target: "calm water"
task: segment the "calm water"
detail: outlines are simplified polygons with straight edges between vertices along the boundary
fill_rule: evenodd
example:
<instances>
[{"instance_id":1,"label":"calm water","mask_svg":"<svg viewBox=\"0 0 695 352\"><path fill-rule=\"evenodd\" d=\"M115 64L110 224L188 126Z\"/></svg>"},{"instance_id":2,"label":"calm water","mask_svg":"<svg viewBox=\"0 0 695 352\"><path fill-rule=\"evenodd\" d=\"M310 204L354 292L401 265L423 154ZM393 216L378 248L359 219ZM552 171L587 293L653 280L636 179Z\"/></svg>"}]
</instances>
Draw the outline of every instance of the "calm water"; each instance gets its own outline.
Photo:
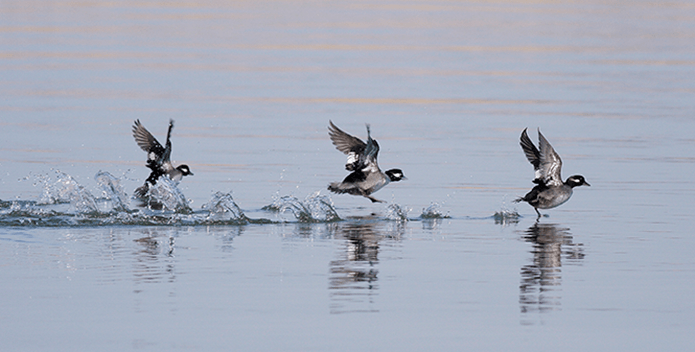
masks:
<instances>
[{"instance_id":1,"label":"calm water","mask_svg":"<svg viewBox=\"0 0 695 352\"><path fill-rule=\"evenodd\" d=\"M5 1L0 4L0 322L0 351L138 350L285 350L289 351L394 350L651 351L691 349L695 327L695 237L692 230L695 159L695 6L688 2L657 3L644 1L561 3L531 2L157 2L128 1L102 2ZM368 122L381 147L380 166L402 168L409 180L388 186L374 195L388 204L372 204L365 198L328 194L326 184L345 178L344 155L334 149L326 130L329 121L364 139ZM163 143L169 118L175 119L172 159L189 165L195 174L169 190L190 211L159 212L138 208L127 196L146 179L145 156L132 139L131 125L138 118ZM564 160L563 177L582 173L592 186L579 188L569 202L537 221L532 207L511 201L532 188L533 171L518 145L519 134L527 126L534 141L539 126Z\"/></svg>"}]
</instances>

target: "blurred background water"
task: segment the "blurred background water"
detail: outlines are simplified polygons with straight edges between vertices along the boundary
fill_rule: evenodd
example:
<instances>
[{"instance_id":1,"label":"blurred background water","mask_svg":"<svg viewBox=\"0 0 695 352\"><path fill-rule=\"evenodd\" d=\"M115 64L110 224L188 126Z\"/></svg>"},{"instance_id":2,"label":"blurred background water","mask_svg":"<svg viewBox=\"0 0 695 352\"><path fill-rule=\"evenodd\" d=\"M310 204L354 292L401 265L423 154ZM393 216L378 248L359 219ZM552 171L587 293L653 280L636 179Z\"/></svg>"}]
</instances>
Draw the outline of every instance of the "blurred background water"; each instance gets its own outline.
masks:
<instances>
[{"instance_id":1,"label":"blurred background water","mask_svg":"<svg viewBox=\"0 0 695 352\"><path fill-rule=\"evenodd\" d=\"M689 2L379 1L316 2L304 1L219 2L215 1L3 1L0 5L0 271L0 350L343 350L362 348L369 350L687 350L695 324L695 264L691 223L695 190L691 181L695 159L695 5ZM128 196L147 179L146 156L132 140L131 125L137 118L163 143L168 121L174 119L172 160L189 165L195 174L174 187L191 211L155 213L129 203ZM361 197L329 194L324 187L345 177L345 156L331 145L326 128L330 119L350 134L366 139L365 122L381 145L380 167L402 169L409 180L389 185L375 195L389 204L373 204ZM534 141L539 126L563 159L563 177L581 173L592 186L577 189L571 200L536 223L533 207L510 202L532 188L533 171L518 145L519 133L528 126Z\"/></svg>"}]
</instances>

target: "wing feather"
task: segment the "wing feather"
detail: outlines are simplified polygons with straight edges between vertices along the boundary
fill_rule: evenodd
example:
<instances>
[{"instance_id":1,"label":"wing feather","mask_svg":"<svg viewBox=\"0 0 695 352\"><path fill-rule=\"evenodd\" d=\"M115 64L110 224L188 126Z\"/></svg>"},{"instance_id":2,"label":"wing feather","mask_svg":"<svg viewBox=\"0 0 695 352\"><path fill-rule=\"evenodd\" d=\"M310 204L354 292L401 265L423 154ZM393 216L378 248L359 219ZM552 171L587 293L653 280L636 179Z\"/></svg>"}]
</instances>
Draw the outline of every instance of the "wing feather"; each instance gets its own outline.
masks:
<instances>
[{"instance_id":1,"label":"wing feather","mask_svg":"<svg viewBox=\"0 0 695 352\"><path fill-rule=\"evenodd\" d=\"M155 147L163 149L161 145L151 133L141 124L139 120L136 120L132 128L133 136L137 144L143 151L148 152Z\"/></svg>"},{"instance_id":2,"label":"wing feather","mask_svg":"<svg viewBox=\"0 0 695 352\"><path fill-rule=\"evenodd\" d=\"M528 161L533 165L534 169L534 182L540 181L544 181L544 178L541 173L540 166L540 153L531 140L528 136L527 132L527 128L525 128L522 133L520 139L520 145L522 148Z\"/></svg>"},{"instance_id":3,"label":"wing feather","mask_svg":"<svg viewBox=\"0 0 695 352\"><path fill-rule=\"evenodd\" d=\"M166 144L163 155L161 157L161 163L170 163L170 157L172 149L172 145L170 140L172 129L173 131L174 124L174 120L170 118L167 135Z\"/></svg>"},{"instance_id":4,"label":"wing feather","mask_svg":"<svg viewBox=\"0 0 695 352\"><path fill-rule=\"evenodd\" d=\"M368 138L366 146L363 152L360 156L358 168L368 173L374 172L378 172L380 171L377 160L379 150L379 146L376 140L371 138L370 127L371 126L367 125Z\"/></svg>"},{"instance_id":5,"label":"wing feather","mask_svg":"<svg viewBox=\"0 0 695 352\"><path fill-rule=\"evenodd\" d=\"M564 184L561 178L561 172L562 162L560 157L548 141L542 134L539 128L538 133L539 137L540 159L540 163L539 170L547 186L560 186Z\"/></svg>"},{"instance_id":6,"label":"wing feather","mask_svg":"<svg viewBox=\"0 0 695 352\"><path fill-rule=\"evenodd\" d=\"M331 122L333 121L329 121L329 127L328 127L330 139L337 149L345 154L355 153L356 154L362 154L366 146L364 142L358 138L348 134L340 129Z\"/></svg>"},{"instance_id":7,"label":"wing feather","mask_svg":"<svg viewBox=\"0 0 695 352\"><path fill-rule=\"evenodd\" d=\"M139 120L136 120L132 128L133 136L137 144L143 151L147 152L147 166L153 170L157 170L163 167L167 170L171 168L170 162L171 146L170 136L173 128L173 120L170 120L169 128L167 136L166 148L164 148L148 130L141 124Z\"/></svg>"},{"instance_id":8,"label":"wing feather","mask_svg":"<svg viewBox=\"0 0 695 352\"><path fill-rule=\"evenodd\" d=\"M520 140L520 144L524 152L526 157L530 163L534 166L534 170L538 169L540 162L540 153L528 136L527 129L524 129L521 135Z\"/></svg>"}]
</instances>

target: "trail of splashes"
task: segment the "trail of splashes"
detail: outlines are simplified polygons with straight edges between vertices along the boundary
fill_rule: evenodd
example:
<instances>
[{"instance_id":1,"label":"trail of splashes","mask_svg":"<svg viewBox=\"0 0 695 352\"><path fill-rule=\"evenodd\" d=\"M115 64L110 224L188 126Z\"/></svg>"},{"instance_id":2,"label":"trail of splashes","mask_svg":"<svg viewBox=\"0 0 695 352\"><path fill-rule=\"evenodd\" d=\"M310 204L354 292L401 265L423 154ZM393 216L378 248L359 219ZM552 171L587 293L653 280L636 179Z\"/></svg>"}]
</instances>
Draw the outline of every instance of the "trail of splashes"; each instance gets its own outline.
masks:
<instances>
[{"instance_id":1,"label":"trail of splashes","mask_svg":"<svg viewBox=\"0 0 695 352\"><path fill-rule=\"evenodd\" d=\"M219 223L230 224L230 223L243 224L249 223L249 220L238 205L234 201L231 193L224 193L217 191L219 192L214 193L210 200L202 206L202 210L210 211L204 221L209 224L215 224Z\"/></svg>"},{"instance_id":2,"label":"trail of splashes","mask_svg":"<svg viewBox=\"0 0 695 352\"><path fill-rule=\"evenodd\" d=\"M495 222L495 224L506 225L514 224L518 223L521 216L518 212L510 210L504 208L492 216Z\"/></svg>"},{"instance_id":3,"label":"trail of splashes","mask_svg":"<svg viewBox=\"0 0 695 352\"><path fill-rule=\"evenodd\" d=\"M43 192L38 204L56 204L69 203L75 212L80 213L87 213L98 212L98 208L96 199L86 188L81 185L71 176L58 170L53 170L55 173L55 180L48 175L38 175L39 182L43 183Z\"/></svg>"},{"instance_id":4,"label":"trail of splashes","mask_svg":"<svg viewBox=\"0 0 695 352\"><path fill-rule=\"evenodd\" d=\"M89 226L134 225L147 226L170 225L241 225L251 223L267 223L272 221L265 219L249 219L234 201L230 193L216 192L200 211L192 211L184 195L176 188L176 184L167 178L161 178L156 186L150 187L151 202L159 204L159 209L148 207L128 209L130 199L122 186L122 179L117 178L107 172L100 171L94 177L103 194L103 198L96 198L73 178L69 175L56 170L56 178L46 175L38 175L36 185L43 185L43 193L39 202L19 200L7 202L0 201L0 226Z\"/></svg>"},{"instance_id":5,"label":"trail of splashes","mask_svg":"<svg viewBox=\"0 0 695 352\"><path fill-rule=\"evenodd\" d=\"M27 225L32 225L36 223L36 219L47 218L52 218L59 214L56 211L37 206L37 202L31 201L16 200L9 202L4 202L3 206L0 210L0 225L6 226Z\"/></svg>"},{"instance_id":6,"label":"trail of splashes","mask_svg":"<svg viewBox=\"0 0 695 352\"><path fill-rule=\"evenodd\" d=\"M152 210L159 210L172 211L176 213L187 214L193 213L184 195L177 187L177 182L173 181L168 177L160 177L157 181L156 185L150 187L146 195L146 205Z\"/></svg>"},{"instance_id":7,"label":"trail of splashes","mask_svg":"<svg viewBox=\"0 0 695 352\"><path fill-rule=\"evenodd\" d=\"M411 210L404 206L392 203L387 206L387 219L396 221L403 222L409 221L408 216L408 212Z\"/></svg>"},{"instance_id":8,"label":"trail of splashes","mask_svg":"<svg viewBox=\"0 0 695 352\"><path fill-rule=\"evenodd\" d=\"M264 210L275 211L281 213L288 211L292 212L297 221L307 223L332 222L341 220L338 214L330 197L324 195L320 195L320 191L308 196L302 201L293 196L285 196L278 198L270 205L263 207Z\"/></svg>"},{"instance_id":9,"label":"trail of splashes","mask_svg":"<svg viewBox=\"0 0 695 352\"><path fill-rule=\"evenodd\" d=\"M118 212L128 212L128 197L119 179L107 172L100 170L95 176L95 180L102 190L102 195L111 202L110 210Z\"/></svg>"},{"instance_id":10,"label":"trail of splashes","mask_svg":"<svg viewBox=\"0 0 695 352\"><path fill-rule=\"evenodd\" d=\"M450 218L448 210L445 214L444 214L440 204L436 203L431 203L427 208L423 208L423 210L420 216L420 218L425 219L437 219Z\"/></svg>"},{"instance_id":11,"label":"trail of splashes","mask_svg":"<svg viewBox=\"0 0 695 352\"><path fill-rule=\"evenodd\" d=\"M516 207L511 211L507 206L508 204L506 200L506 195L505 199L502 203L501 210L497 212L495 212L492 216L496 224L498 224L506 226L512 224L517 224L522 216L516 211Z\"/></svg>"}]
</instances>

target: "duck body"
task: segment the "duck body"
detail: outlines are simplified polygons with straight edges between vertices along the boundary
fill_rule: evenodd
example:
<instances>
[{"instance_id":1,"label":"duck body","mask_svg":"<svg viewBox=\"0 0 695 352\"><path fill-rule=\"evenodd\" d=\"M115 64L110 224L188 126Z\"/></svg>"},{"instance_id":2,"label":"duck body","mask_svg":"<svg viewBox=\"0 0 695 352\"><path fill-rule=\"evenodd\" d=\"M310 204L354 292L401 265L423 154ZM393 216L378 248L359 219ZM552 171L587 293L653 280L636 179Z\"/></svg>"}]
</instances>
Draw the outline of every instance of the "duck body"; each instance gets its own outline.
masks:
<instances>
[{"instance_id":1,"label":"duck body","mask_svg":"<svg viewBox=\"0 0 695 352\"><path fill-rule=\"evenodd\" d=\"M520 144L528 160L534 167L535 177L532 182L538 184L523 197L516 198L515 202L526 202L533 206L540 219L541 214L537 209L551 209L559 206L567 202L573 194L573 188L582 185L590 186L583 176L579 175L570 176L564 183L561 178L562 159L538 129L539 143L539 148L536 148L528 136L526 128L520 136Z\"/></svg>"},{"instance_id":2,"label":"duck body","mask_svg":"<svg viewBox=\"0 0 695 352\"><path fill-rule=\"evenodd\" d=\"M356 137L352 136L341 130L329 120L329 135L333 143L338 150L348 155L348 159L345 168L348 171L353 171L341 182L333 182L328 185L328 190L335 193L356 195L365 197L369 199L373 202L384 202L370 196L391 182L395 182L406 179L403 173L400 169L392 169L382 172L378 165L377 159L379 150L379 146L376 140L371 138L369 125L367 125L368 138L366 143Z\"/></svg>"},{"instance_id":3,"label":"duck body","mask_svg":"<svg viewBox=\"0 0 695 352\"><path fill-rule=\"evenodd\" d=\"M564 184L558 187L549 187L544 184L541 184L536 186L523 197L518 198L516 202L523 201L528 203L536 209L549 209L557 207L563 204L569 200L573 193L572 188Z\"/></svg>"},{"instance_id":4,"label":"duck body","mask_svg":"<svg viewBox=\"0 0 695 352\"><path fill-rule=\"evenodd\" d=\"M184 164L174 167L170 161L170 157L172 148L171 139L171 134L174 125L174 121L170 119L165 147L163 147L149 131L141 124L139 120L135 120L132 130L134 139L140 148L148 154L146 166L152 171L142 186L136 189L135 196L139 198L144 198L149 190L149 187L154 186L159 178L165 175L175 182L180 182L184 176L193 175L188 166Z\"/></svg>"}]
</instances>

